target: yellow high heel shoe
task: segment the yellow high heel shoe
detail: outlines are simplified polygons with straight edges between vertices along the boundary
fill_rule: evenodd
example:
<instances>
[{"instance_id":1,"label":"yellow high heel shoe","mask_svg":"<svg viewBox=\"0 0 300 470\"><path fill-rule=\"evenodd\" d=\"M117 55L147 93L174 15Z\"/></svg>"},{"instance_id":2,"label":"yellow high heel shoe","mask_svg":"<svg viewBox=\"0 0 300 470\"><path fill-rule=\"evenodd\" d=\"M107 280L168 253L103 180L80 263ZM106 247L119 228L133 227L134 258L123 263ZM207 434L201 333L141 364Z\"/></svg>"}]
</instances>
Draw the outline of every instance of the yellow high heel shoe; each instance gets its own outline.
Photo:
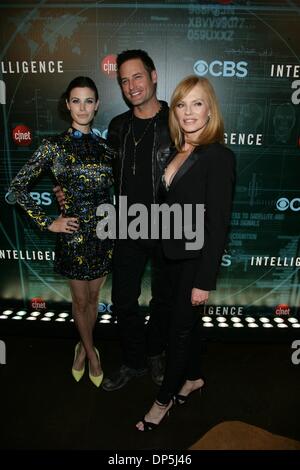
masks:
<instances>
[{"instance_id":1,"label":"yellow high heel shoe","mask_svg":"<svg viewBox=\"0 0 300 470\"><path fill-rule=\"evenodd\" d=\"M85 371L85 364L84 366L81 370L77 370L72 367L72 375L76 381L77 382L79 382L83 376ZM78 342L75 347L74 358L73 363L73 365L75 361L79 350L80 344L80 342Z\"/></svg>"},{"instance_id":2,"label":"yellow high heel shoe","mask_svg":"<svg viewBox=\"0 0 300 470\"><path fill-rule=\"evenodd\" d=\"M90 371L90 362L89 364L89 377L93 384L97 387L99 387L101 385L103 378L103 372L98 376L93 376ZM100 360L99 351L94 347L95 352L97 356L100 365Z\"/></svg>"}]
</instances>

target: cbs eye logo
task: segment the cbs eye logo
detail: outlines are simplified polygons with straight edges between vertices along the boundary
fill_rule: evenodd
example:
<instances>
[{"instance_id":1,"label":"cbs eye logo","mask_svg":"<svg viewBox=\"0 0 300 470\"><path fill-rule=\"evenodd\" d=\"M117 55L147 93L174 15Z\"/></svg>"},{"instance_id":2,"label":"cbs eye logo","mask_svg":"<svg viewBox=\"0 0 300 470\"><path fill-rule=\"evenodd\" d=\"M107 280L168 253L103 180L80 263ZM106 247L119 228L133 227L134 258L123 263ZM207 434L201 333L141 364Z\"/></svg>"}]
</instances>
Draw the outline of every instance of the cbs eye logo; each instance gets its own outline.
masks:
<instances>
[{"instance_id":1,"label":"cbs eye logo","mask_svg":"<svg viewBox=\"0 0 300 470\"><path fill-rule=\"evenodd\" d=\"M296 212L300 211L300 198L293 198L290 202L290 200L284 197L281 198L276 201L276 208L280 211L285 211L289 209L295 212Z\"/></svg>"},{"instance_id":2,"label":"cbs eye logo","mask_svg":"<svg viewBox=\"0 0 300 470\"><path fill-rule=\"evenodd\" d=\"M199 60L195 62L193 69L196 75L200 76L204 76L208 74L215 77L221 76L226 77L231 77L235 76L241 78L247 76L248 72L247 68L248 64L247 62L243 61L236 62L232 61L225 61L215 60L209 63L203 60Z\"/></svg>"},{"instance_id":3,"label":"cbs eye logo","mask_svg":"<svg viewBox=\"0 0 300 470\"><path fill-rule=\"evenodd\" d=\"M112 313L112 304L99 303L98 308L98 313Z\"/></svg>"}]
</instances>

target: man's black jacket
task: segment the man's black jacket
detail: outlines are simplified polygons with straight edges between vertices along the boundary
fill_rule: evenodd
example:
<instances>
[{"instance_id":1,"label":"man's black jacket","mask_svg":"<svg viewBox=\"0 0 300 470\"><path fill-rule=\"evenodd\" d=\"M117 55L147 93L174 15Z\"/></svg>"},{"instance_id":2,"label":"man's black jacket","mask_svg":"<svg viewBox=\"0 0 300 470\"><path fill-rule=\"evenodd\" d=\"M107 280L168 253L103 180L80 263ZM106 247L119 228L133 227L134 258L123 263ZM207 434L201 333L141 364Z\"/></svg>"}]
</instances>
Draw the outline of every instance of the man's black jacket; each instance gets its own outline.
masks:
<instances>
[{"instance_id":1,"label":"man's black jacket","mask_svg":"<svg viewBox=\"0 0 300 470\"><path fill-rule=\"evenodd\" d=\"M171 143L168 125L169 108L166 102L160 100L161 108L154 121L154 137L152 149L152 175L153 203L157 202L157 194L165 164L170 154L170 149ZM122 195L123 171L126 160L126 145L130 132L133 115L132 109L113 118L109 125L107 139L109 144L116 152L116 158L113 166L114 170L114 174L116 191L116 196Z\"/></svg>"}]
</instances>

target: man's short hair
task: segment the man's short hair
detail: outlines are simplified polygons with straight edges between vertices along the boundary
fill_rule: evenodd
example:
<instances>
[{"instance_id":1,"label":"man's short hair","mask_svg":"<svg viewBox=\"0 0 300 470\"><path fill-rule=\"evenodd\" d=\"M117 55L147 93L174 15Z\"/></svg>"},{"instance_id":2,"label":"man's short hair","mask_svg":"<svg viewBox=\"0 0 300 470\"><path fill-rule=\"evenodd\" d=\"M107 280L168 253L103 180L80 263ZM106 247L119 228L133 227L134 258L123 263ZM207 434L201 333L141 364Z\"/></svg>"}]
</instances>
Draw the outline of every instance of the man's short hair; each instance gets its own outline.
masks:
<instances>
[{"instance_id":1,"label":"man's short hair","mask_svg":"<svg viewBox=\"0 0 300 470\"><path fill-rule=\"evenodd\" d=\"M150 77L152 71L156 70L155 66L153 61L146 51L139 49L134 49L132 50L126 50L118 54L116 59L118 74L118 80L120 84L120 81L119 70L122 64L129 60L134 59L139 59L142 61L145 68L148 72Z\"/></svg>"}]
</instances>

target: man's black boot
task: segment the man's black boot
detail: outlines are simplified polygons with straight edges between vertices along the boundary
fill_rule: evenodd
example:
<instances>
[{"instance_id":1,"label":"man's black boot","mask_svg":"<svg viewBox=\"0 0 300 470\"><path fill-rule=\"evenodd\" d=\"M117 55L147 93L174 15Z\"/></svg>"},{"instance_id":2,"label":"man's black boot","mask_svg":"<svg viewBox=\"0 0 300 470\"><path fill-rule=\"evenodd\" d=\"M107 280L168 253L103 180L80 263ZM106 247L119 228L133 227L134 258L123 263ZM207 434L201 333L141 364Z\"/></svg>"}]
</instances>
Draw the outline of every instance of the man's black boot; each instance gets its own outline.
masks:
<instances>
[{"instance_id":1,"label":"man's black boot","mask_svg":"<svg viewBox=\"0 0 300 470\"><path fill-rule=\"evenodd\" d=\"M113 391L118 390L125 386L131 379L135 377L139 377L146 374L147 370L146 368L140 369L135 369L130 367L123 365L108 377L104 378L102 384L102 388L106 391Z\"/></svg>"}]
</instances>

